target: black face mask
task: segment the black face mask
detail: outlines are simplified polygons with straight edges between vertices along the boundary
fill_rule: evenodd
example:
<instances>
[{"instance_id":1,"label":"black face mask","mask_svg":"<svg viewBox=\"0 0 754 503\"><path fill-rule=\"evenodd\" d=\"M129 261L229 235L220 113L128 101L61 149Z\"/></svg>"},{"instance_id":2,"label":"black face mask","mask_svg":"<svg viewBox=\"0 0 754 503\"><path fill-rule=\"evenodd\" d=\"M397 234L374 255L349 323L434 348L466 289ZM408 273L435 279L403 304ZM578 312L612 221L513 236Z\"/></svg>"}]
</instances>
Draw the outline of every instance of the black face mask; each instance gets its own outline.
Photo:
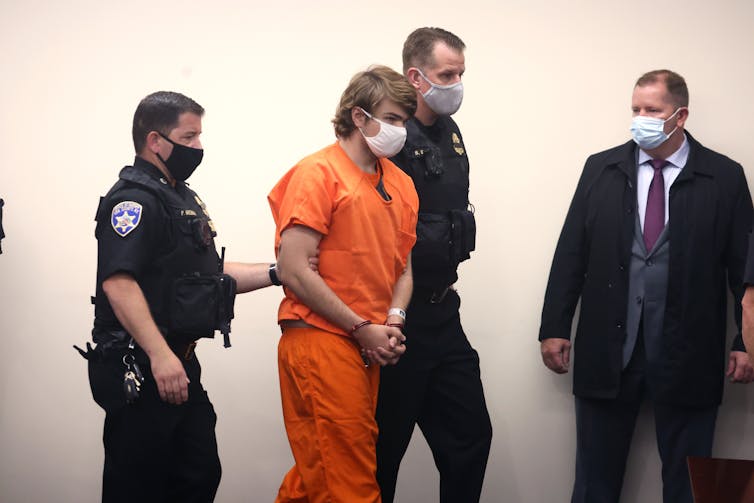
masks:
<instances>
[{"instance_id":1,"label":"black face mask","mask_svg":"<svg viewBox=\"0 0 754 503\"><path fill-rule=\"evenodd\" d=\"M163 162L171 174L176 180L183 181L187 180L199 165L203 157L203 149L197 149L180 144L173 141L163 134L158 132L162 137L173 145L173 150L169 158L165 160L157 153L158 158Z\"/></svg>"}]
</instances>

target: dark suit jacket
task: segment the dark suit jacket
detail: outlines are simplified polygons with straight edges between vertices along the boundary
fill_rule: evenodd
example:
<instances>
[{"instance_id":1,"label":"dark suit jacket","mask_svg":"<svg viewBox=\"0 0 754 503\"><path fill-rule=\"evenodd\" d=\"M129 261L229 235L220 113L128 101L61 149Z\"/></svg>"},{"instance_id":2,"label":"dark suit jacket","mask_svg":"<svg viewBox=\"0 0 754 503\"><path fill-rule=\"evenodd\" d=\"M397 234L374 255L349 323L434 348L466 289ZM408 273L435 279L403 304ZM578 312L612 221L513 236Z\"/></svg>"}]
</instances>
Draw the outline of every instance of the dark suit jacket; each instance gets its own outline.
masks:
<instances>
[{"instance_id":1,"label":"dark suit jacket","mask_svg":"<svg viewBox=\"0 0 754 503\"><path fill-rule=\"evenodd\" d=\"M732 348L745 351L740 334L742 280L752 216L752 202L742 167L730 159L704 147L686 132L690 146L688 162L671 187L669 199L669 233L670 249L668 287L660 357L647 363L647 375L656 402L688 406L712 406L721 402L726 360L725 348L727 307L726 276L734 297L735 317L739 329ZM581 304L574 351L574 395L589 398L614 398L618 393L622 368L621 352L625 336L630 254L637 208L636 183L636 144L630 141L625 144L591 156L587 160L570 207L556 248L545 297L539 338L570 338L573 314L580 298Z\"/></svg>"}]
</instances>

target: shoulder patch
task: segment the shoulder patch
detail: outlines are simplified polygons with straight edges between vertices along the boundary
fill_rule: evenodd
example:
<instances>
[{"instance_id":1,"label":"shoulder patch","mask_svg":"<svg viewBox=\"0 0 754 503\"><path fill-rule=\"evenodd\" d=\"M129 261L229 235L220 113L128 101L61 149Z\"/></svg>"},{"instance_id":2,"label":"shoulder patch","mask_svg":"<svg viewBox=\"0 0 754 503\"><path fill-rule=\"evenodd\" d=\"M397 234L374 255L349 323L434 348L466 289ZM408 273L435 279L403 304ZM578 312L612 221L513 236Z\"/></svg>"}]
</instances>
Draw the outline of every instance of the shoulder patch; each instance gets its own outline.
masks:
<instances>
[{"instance_id":1,"label":"shoulder patch","mask_svg":"<svg viewBox=\"0 0 754 503\"><path fill-rule=\"evenodd\" d=\"M123 201L113 207L111 215L111 225L115 232L122 237L126 236L137 227L141 221L142 211L142 205L132 201Z\"/></svg>"}]
</instances>

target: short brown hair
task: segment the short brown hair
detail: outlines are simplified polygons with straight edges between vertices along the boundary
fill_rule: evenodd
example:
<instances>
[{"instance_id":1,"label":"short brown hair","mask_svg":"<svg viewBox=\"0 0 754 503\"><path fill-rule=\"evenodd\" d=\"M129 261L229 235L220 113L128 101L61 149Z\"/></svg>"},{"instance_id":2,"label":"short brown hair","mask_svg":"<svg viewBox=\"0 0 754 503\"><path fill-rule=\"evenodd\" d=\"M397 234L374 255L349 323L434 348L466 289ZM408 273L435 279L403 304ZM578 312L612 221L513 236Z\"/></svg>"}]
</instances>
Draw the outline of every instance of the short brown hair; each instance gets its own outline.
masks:
<instances>
[{"instance_id":1,"label":"short brown hair","mask_svg":"<svg viewBox=\"0 0 754 503\"><path fill-rule=\"evenodd\" d=\"M635 87L642 87L659 82L664 82L672 103L678 108L683 107L688 107L689 101L689 92L684 78L675 72L665 69L661 69L648 72L641 76L636 82Z\"/></svg>"},{"instance_id":2,"label":"short brown hair","mask_svg":"<svg viewBox=\"0 0 754 503\"><path fill-rule=\"evenodd\" d=\"M433 27L424 27L417 29L409 35L404 44L402 53L403 63L403 72L406 73L409 68L416 67L423 69L434 65L433 54L434 49L437 42L442 42L452 49L462 53L465 49L465 44L461 39L452 33L441 28Z\"/></svg>"},{"instance_id":3,"label":"short brown hair","mask_svg":"<svg viewBox=\"0 0 754 503\"><path fill-rule=\"evenodd\" d=\"M168 91L158 91L147 96L138 105L134 115L132 129L132 137L136 153L140 154L146 143L146 137L152 131L157 131L167 136L178 124L180 115L187 112L192 113L200 117L204 115L204 108L190 98L180 93Z\"/></svg>"},{"instance_id":4,"label":"short brown hair","mask_svg":"<svg viewBox=\"0 0 754 503\"><path fill-rule=\"evenodd\" d=\"M336 136L340 138L347 138L356 128L351 117L351 110L355 107L359 107L369 113L373 113L374 109L383 99L388 98L405 110L409 117L415 113L417 104L416 91L404 76L386 66L376 65L370 67L365 71L357 73L351 80L341 97L333 122Z\"/></svg>"}]
</instances>

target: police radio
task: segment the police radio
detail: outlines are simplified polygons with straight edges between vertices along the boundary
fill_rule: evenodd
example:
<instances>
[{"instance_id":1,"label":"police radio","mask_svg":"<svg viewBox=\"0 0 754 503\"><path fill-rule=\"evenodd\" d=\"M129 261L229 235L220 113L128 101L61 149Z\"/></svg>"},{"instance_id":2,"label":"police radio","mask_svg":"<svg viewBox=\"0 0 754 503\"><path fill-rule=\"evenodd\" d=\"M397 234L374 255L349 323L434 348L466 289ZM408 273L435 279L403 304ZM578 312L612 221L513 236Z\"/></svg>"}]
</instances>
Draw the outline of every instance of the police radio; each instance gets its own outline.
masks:
<instances>
[{"instance_id":1,"label":"police radio","mask_svg":"<svg viewBox=\"0 0 754 503\"><path fill-rule=\"evenodd\" d=\"M224 265L224 248L222 248L222 254L218 262L218 272L210 274L193 273L185 274L175 280L170 298L169 313L170 322L168 328L170 333L193 339L205 337L212 338L216 330L223 334L225 348L230 347L230 325L234 315L233 309L237 285L235 279L231 276L223 273Z\"/></svg>"}]
</instances>

